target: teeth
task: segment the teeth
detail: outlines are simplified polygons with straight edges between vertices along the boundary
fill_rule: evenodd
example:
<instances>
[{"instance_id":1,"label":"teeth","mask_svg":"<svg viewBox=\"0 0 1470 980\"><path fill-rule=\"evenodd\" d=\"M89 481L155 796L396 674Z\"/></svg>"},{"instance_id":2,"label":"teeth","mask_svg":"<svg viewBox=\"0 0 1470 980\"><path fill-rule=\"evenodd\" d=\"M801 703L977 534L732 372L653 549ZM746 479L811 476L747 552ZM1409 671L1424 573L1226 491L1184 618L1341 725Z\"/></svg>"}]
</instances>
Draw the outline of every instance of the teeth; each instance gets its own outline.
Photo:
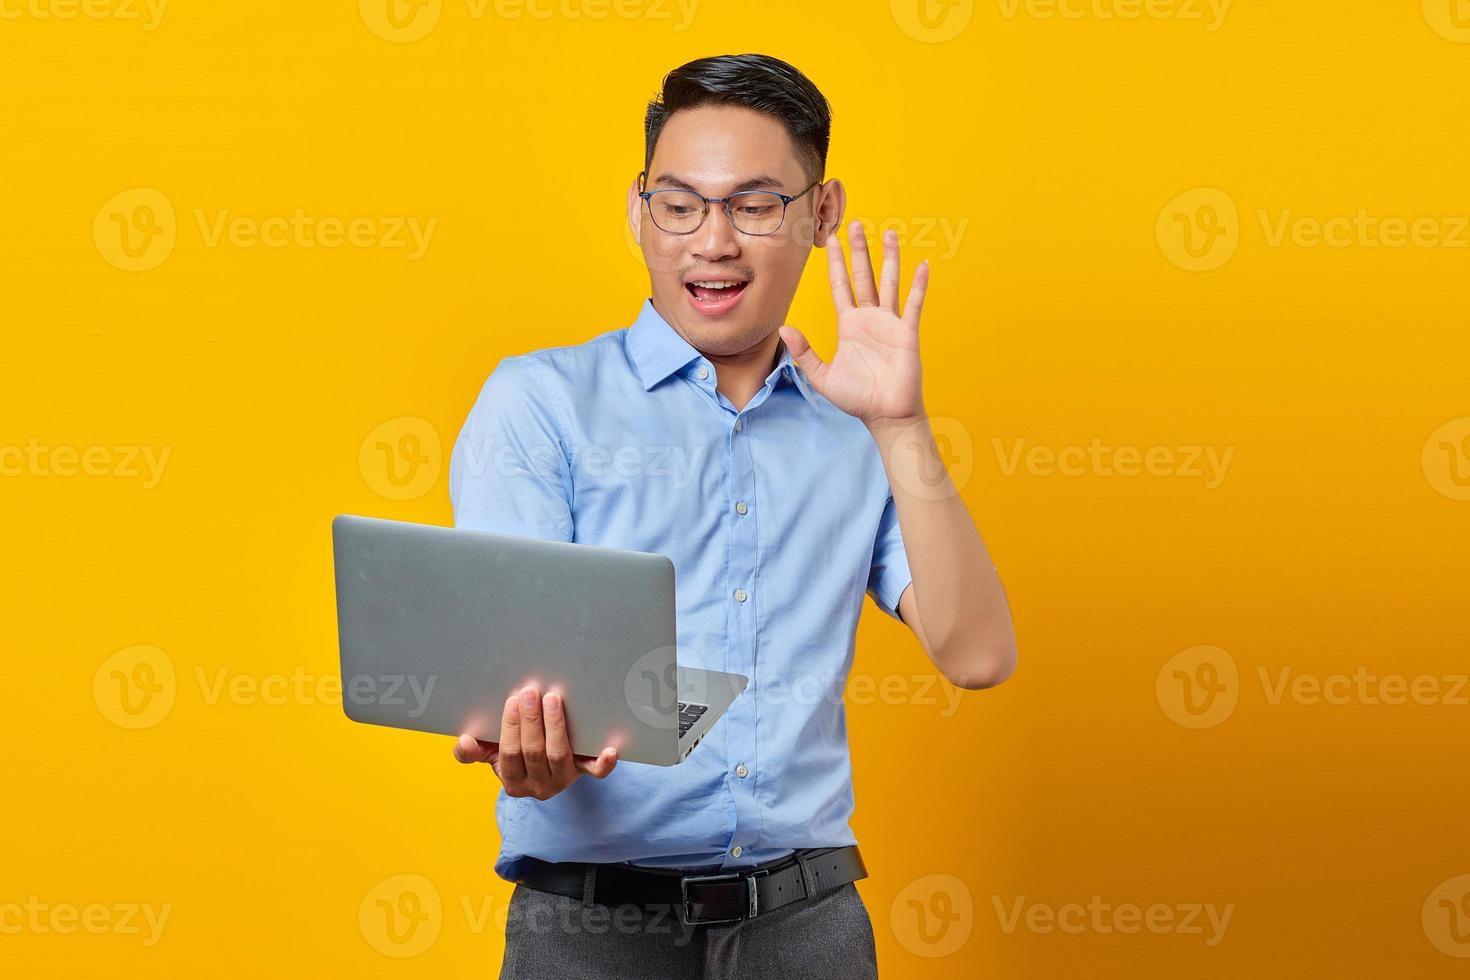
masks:
<instances>
[{"instance_id":1,"label":"teeth","mask_svg":"<svg viewBox=\"0 0 1470 980\"><path fill-rule=\"evenodd\" d=\"M720 281L692 281L691 285L712 289L721 289L732 288L739 283Z\"/></svg>"}]
</instances>

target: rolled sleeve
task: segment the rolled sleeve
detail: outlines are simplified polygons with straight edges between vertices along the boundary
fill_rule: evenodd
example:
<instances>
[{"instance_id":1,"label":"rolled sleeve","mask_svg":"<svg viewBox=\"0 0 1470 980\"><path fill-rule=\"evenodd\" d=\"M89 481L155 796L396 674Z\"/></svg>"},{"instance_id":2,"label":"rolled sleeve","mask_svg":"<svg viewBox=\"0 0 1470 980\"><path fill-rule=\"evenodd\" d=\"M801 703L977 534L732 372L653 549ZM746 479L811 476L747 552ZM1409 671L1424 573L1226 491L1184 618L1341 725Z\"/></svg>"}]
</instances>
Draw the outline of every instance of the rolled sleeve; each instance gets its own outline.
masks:
<instances>
[{"instance_id":1,"label":"rolled sleeve","mask_svg":"<svg viewBox=\"0 0 1470 980\"><path fill-rule=\"evenodd\" d=\"M517 356L502 360L487 379L456 441L451 456L449 486L456 527L571 542L573 535L570 468L561 430L542 367L531 357Z\"/></svg>"},{"instance_id":2,"label":"rolled sleeve","mask_svg":"<svg viewBox=\"0 0 1470 980\"><path fill-rule=\"evenodd\" d=\"M902 620L898 612L898 603L903 592L912 580L894 501L890 493L887 499L876 536L867 589L879 608L892 617Z\"/></svg>"}]
</instances>

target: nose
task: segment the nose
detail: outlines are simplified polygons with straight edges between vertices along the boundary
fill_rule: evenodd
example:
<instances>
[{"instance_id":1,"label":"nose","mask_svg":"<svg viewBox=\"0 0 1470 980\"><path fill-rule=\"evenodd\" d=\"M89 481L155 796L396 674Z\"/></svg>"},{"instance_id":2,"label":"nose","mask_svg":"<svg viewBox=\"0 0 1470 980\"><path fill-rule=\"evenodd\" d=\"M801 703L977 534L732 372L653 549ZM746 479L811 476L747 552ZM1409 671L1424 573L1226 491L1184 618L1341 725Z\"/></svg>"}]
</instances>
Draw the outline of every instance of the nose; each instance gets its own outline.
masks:
<instances>
[{"instance_id":1,"label":"nose","mask_svg":"<svg viewBox=\"0 0 1470 980\"><path fill-rule=\"evenodd\" d=\"M694 250L692 257L709 262L715 262L736 257L740 254L740 235L734 228L723 204L711 204L709 213L703 225L692 234Z\"/></svg>"}]
</instances>

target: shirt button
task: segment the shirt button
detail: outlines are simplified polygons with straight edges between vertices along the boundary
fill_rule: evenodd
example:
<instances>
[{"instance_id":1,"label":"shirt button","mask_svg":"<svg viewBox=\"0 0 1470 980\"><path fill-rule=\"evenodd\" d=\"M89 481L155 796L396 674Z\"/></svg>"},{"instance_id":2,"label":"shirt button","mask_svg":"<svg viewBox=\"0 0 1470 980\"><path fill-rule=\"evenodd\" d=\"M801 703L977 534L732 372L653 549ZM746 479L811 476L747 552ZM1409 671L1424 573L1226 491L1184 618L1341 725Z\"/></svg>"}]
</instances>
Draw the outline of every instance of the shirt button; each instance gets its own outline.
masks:
<instances>
[{"instance_id":1,"label":"shirt button","mask_svg":"<svg viewBox=\"0 0 1470 980\"><path fill-rule=\"evenodd\" d=\"M748 593L743 589L737 589L734 593L734 597L737 601L742 603L745 602L748 597Z\"/></svg>"},{"instance_id":2,"label":"shirt button","mask_svg":"<svg viewBox=\"0 0 1470 980\"><path fill-rule=\"evenodd\" d=\"M735 772L738 777L743 779L747 777L749 770L743 763L736 766Z\"/></svg>"},{"instance_id":3,"label":"shirt button","mask_svg":"<svg viewBox=\"0 0 1470 980\"><path fill-rule=\"evenodd\" d=\"M741 431L743 427L743 420L737 420L734 425L734 430L737 432Z\"/></svg>"},{"instance_id":4,"label":"shirt button","mask_svg":"<svg viewBox=\"0 0 1470 980\"><path fill-rule=\"evenodd\" d=\"M731 856L738 858L743 854L743 848L739 845L735 845L731 850Z\"/></svg>"},{"instance_id":5,"label":"shirt button","mask_svg":"<svg viewBox=\"0 0 1470 980\"><path fill-rule=\"evenodd\" d=\"M735 509L737 513L743 516L747 514L748 508L747 504L743 501L740 501L735 504Z\"/></svg>"},{"instance_id":6,"label":"shirt button","mask_svg":"<svg viewBox=\"0 0 1470 980\"><path fill-rule=\"evenodd\" d=\"M697 373L698 378L701 380L706 380L709 376L709 370L705 367L700 367Z\"/></svg>"}]
</instances>

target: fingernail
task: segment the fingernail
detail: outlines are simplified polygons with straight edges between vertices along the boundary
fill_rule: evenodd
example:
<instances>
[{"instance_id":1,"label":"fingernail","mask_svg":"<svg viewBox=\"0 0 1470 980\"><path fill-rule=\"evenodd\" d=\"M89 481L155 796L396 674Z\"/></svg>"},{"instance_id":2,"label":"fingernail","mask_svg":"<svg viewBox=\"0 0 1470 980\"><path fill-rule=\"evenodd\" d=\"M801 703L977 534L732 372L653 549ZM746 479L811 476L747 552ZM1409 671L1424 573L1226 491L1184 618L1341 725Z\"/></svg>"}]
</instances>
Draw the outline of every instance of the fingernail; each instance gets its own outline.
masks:
<instances>
[{"instance_id":1,"label":"fingernail","mask_svg":"<svg viewBox=\"0 0 1470 980\"><path fill-rule=\"evenodd\" d=\"M545 707L549 710L560 709L560 699L558 694L554 692L548 692L544 698Z\"/></svg>"},{"instance_id":2,"label":"fingernail","mask_svg":"<svg viewBox=\"0 0 1470 980\"><path fill-rule=\"evenodd\" d=\"M538 698L535 689L531 687L527 687L522 690L520 697L522 706L528 708L532 708L536 707Z\"/></svg>"}]
</instances>

